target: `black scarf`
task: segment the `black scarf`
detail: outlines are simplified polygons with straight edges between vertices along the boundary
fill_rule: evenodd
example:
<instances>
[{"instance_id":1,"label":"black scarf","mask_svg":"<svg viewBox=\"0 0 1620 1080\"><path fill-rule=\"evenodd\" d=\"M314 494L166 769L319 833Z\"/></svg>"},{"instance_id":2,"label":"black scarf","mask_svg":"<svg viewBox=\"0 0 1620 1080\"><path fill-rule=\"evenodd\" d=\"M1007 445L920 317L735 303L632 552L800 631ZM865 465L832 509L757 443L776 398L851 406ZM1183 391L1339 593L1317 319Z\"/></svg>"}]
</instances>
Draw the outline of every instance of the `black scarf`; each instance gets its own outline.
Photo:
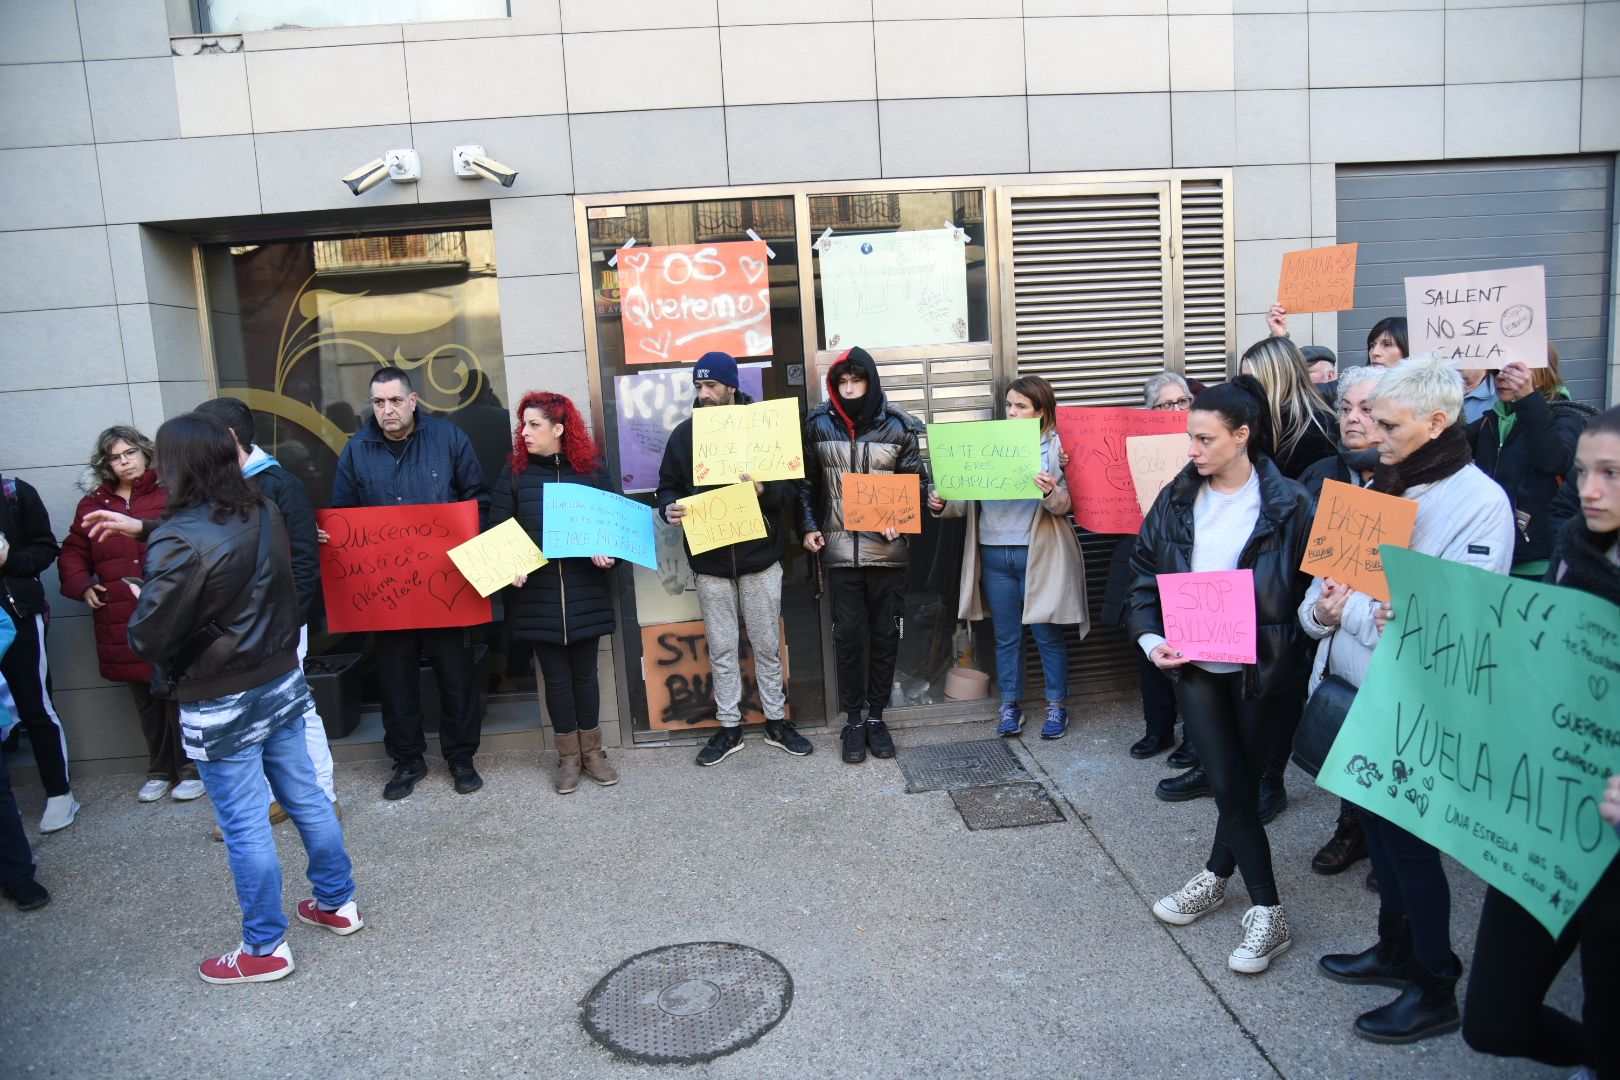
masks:
<instances>
[{"instance_id":1,"label":"black scarf","mask_svg":"<svg viewBox=\"0 0 1620 1080\"><path fill-rule=\"evenodd\" d=\"M1370 488L1375 491L1401 496L1412 486L1437 482L1450 476L1472 463L1473 454L1463 426L1460 422L1446 429L1442 434L1415 450L1400 462L1392 465L1378 464Z\"/></svg>"},{"instance_id":2,"label":"black scarf","mask_svg":"<svg viewBox=\"0 0 1620 1080\"><path fill-rule=\"evenodd\" d=\"M1362 473L1376 471L1379 459L1378 449L1371 447L1357 451L1350 450L1340 441L1337 449L1338 455L1350 471L1355 482L1360 483Z\"/></svg>"},{"instance_id":3,"label":"black scarf","mask_svg":"<svg viewBox=\"0 0 1620 1080\"><path fill-rule=\"evenodd\" d=\"M1616 543L1617 533L1594 533L1587 529L1583 521L1576 519L1567 525L1558 539L1550 564L1549 578L1558 584L1582 590L1613 603L1620 604L1620 567L1608 557L1608 550Z\"/></svg>"}]
</instances>

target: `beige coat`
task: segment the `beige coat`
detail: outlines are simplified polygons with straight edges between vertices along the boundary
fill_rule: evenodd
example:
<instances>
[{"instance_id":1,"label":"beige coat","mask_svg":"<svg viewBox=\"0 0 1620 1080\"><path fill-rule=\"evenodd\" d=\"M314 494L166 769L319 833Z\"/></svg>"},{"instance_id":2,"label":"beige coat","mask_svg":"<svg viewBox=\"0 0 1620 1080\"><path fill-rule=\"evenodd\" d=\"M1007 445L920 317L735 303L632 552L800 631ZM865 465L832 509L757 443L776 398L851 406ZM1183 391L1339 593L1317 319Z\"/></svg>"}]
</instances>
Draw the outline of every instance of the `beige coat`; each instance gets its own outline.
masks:
<instances>
[{"instance_id":1,"label":"beige coat","mask_svg":"<svg viewBox=\"0 0 1620 1080\"><path fill-rule=\"evenodd\" d=\"M1036 513L1029 542L1028 564L1022 623L1026 625L1045 624L1078 625L1082 639L1089 629L1083 553L1067 516L1073 506L1066 479L1061 470L1056 473L1057 484ZM967 517L965 548L961 571L958 618L973 621L991 617L980 586L980 565L976 501L948 501L939 517ZM1056 460L1061 449L1054 432L1049 438L1054 445L1050 458Z\"/></svg>"}]
</instances>

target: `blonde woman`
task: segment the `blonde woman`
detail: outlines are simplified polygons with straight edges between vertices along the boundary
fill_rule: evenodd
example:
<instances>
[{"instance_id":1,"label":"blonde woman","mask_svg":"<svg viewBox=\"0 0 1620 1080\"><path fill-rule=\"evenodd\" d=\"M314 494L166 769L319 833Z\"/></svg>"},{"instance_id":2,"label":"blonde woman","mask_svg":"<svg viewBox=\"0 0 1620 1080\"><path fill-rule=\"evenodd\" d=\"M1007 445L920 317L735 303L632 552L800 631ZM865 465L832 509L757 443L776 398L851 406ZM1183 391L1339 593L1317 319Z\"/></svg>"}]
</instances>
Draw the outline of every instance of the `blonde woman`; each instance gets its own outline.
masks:
<instances>
[{"instance_id":1,"label":"blonde woman","mask_svg":"<svg viewBox=\"0 0 1620 1080\"><path fill-rule=\"evenodd\" d=\"M1289 339L1274 336L1263 339L1250 347L1241 358L1241 372L1255 376L1266 394L1272 428L1275 433L1274 463L1287 479L1297 479L1307 466L1334 453L1337 441L1337 423L1332 411L1311 380L1302 353Z\"/></svg>"}]
</instances>

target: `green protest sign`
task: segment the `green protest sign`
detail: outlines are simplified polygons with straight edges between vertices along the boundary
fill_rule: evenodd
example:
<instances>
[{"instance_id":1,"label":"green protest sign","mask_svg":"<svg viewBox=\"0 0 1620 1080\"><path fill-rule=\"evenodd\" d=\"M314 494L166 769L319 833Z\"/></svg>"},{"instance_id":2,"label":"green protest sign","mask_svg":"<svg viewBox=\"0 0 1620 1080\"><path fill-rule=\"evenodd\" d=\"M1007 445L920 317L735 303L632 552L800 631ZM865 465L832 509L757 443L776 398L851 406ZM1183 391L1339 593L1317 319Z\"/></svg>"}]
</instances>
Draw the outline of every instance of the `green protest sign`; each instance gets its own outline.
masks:
<instances>
[{"instance_id":1,"label":"green protest sign","mask_svg":"<svg viewBox=\"0 0 1620 1080\"><path fill-rule=\"evenodd\" d=\"M1581 591L1509 578L1384 544L1380 549L1396 616L1386 627L1351 710L1321 770L1318 783L1447 852L1524 907L1556 937L1620 848L1616 833L1597 812L1607 779L1620 768L1620 607Z\"/></svg>"},{"instance_id":2,"label":"green protest sign","mask_svg":"<svg viewBox=\"0 0 1620 1080\"><path fill-rule=\"evenodd\" d=\"M974 421L927 425L928 448L935 489L943 500L1005 500L1039 498L1043 496L1033 477L1041 471L1040 421L1033 419Z\"/></svg>"}]
</instances>

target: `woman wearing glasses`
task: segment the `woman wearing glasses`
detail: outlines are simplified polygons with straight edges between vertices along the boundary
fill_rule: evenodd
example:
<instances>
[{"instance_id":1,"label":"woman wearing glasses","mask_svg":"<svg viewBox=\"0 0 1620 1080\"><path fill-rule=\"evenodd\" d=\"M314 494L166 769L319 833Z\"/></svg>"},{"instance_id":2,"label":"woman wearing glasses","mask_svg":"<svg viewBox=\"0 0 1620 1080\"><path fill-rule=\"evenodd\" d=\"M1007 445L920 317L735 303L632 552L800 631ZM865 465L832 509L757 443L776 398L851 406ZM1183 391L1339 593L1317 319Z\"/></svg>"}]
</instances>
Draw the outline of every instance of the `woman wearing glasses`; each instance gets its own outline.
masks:
<instances>
[{"instance_id":1,"label":"woman wearing glasses","mask_svg":"<svg viewBox=\"0 0 1620 1080\"><path fill-rule=\"evenodd\" d=\"M179 801L195 799L205 792L194 764L181 748L177 702L155 696L151 691L152 667L130 649L127 630L137 602L124 577L144 578L146 546L139 538L103 531L102 539L92 539L82 521L92 511L110 510L147 522L162 517L167 499L153 467L153 443L137 429L120 425L101 432L80 486L87 492L77 507L58 562L62 595L88 604L92 608L97 656L102 678L127 684L134 698L149 756L148 776L136 795L141 802L156 802L166 794Z\"/></svg>"}]
</instances>

